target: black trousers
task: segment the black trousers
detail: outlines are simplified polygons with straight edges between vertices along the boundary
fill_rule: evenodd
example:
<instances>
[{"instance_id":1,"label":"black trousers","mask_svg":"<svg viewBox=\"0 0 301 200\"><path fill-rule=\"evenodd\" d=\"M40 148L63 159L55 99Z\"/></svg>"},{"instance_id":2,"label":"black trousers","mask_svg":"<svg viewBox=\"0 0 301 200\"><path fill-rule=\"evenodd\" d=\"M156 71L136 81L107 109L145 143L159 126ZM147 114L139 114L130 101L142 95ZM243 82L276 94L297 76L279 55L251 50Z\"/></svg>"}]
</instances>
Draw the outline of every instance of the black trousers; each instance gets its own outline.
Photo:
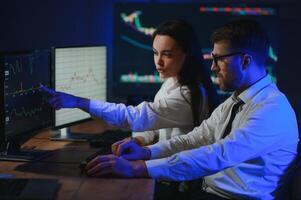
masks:
<instances>
[{"instance_id":1,"label":"black trousers","mask_svg":"<svg viewBox=\"0 0 301 200\"><path fill-rule=\"evenodd\" d=\"M225 198L219 197L219 196L208 193L202 190L202 182L201 180L198 180L194 181L186 182L184 183L188 186L187 187L181 190L180 185L184 185L178 182L157 181L155 187L155 195L154 200L164 200L168 199L175 200L225 200Z\"/></svg>"}]
</instances>

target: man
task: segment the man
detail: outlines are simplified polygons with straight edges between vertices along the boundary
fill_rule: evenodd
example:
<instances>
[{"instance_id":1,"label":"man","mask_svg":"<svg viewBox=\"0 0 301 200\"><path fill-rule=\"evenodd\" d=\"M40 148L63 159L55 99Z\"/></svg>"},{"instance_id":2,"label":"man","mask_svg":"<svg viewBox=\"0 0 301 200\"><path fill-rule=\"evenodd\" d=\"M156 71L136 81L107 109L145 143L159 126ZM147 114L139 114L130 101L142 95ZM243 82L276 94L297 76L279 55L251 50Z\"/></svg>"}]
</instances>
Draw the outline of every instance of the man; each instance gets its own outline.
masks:
<instances>
[{"instance_id":1,"label":"man","mask_svg":"<svg viewBox=\"0 0 301 200\"><path fill-rule=\"evenodd\" d=\"M227 100L214 110L211 116L189 134L177 137L146 147L141 147L131 140L125 140L113 145L113 152L117 155L100 156L91 161L87 166L88 175L96 176L111 173L125 177L151 177L155 179L182 181L203 178L202 191L199 196L209 193L215 196L224 198L253 199L274 199L280 185L297 153L298 132L295 114L286 97L278 89L266 72L265 63L268 55L269 43L265 33L256 21L246 20L240 20L228 24L216 30L211 37L214 47L212 54L213 60L211 69L217 76L219 87L225 91L232 91L233 93Z\"/></svg>"}]
</instances>

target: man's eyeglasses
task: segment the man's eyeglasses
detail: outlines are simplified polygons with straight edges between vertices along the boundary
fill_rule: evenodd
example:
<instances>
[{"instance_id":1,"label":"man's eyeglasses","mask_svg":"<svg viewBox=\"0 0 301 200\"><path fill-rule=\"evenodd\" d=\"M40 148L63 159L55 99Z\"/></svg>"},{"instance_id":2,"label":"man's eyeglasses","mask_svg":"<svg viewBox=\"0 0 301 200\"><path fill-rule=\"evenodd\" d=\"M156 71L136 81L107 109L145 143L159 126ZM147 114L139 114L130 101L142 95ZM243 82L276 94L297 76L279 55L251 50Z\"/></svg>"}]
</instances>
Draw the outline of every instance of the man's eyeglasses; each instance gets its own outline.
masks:
<instances>
[{"instance_id":1,"label":"man's eyeglasses","mask_svg":"<svg viewBox=\"0 0 301 200\"><path fill-rule=\"evenodd\" d=\"M231 53L224 55L222 55L218 56L212 53L211 56L212 54L212 58L215 65L218 65L218 61L226 57L228 57L241 54L242 55L246 54L242 52L233 52L235 53Z\"/></svg>"}]
</instances>

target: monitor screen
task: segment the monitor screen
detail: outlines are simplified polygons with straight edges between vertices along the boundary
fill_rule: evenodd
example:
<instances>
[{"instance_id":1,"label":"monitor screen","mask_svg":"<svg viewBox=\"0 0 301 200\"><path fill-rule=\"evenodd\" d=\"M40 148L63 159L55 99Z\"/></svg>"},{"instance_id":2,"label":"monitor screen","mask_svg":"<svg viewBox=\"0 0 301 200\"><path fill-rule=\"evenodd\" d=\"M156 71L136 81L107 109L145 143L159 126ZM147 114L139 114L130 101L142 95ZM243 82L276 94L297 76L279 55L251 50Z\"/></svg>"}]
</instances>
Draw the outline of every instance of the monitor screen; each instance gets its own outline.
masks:
<instances>
[{"instance_id":1,"label":"monitor screen","mask_svg":"<svg viewBox=\"0 0 301 200\"><path fill-rule=\"evenodd\" d=\"M48 96L39 90L41 84L51 87L51 51L47 50L34 50L32 51L13 52L5 53L0 53L0 61L2 78L1 85L1 97L3 97L1 103L3 110L1 113L1 126L3 123L3 129L1 132L1 143L7 145L14 143L12 151L20 151L19 146L18 146L31 137L40 130L53 125L53 114L52 109L47 102Z\"/></svg>"},{"instance_id":2,"label":"monitor screen","mask_svg":"<svg viewBox=\"0 0 301 200\"><path fill-rule=\"evenodd\" d=\"M276 82L275 71L276 64L277 66L279 33L278 25L277 10L275 7L251 4L217 3L206 4L198 3L169 3L128 3L120 4L115 4L114 11L114 26L113 67L111 75L113 95L120 96L139 96L154 95L161 84L153 59L152 44L152 34L157 26L165 20L176 19L183 19L192 24L196 31L202 47L202 52L206 62L206 66L210 69L212 61L210 54L212 50L212 45L210 41L210 36L216 28L230 21L240 18L251 18L257 20L268 32L271 42L269 57L267 64L267 69ZM216 82L216 76L212 74L211 79L215 84L221 99L224 99L230 95L218 89Z\"/></svg>"},{"instance_id":3,"label":"monitor screen","mask_svg":"<svg viewBox=\"0 0 301 200\"><path fill-rule=\"evenodd\" d=\"M106 101L107 95L107 50L106 46L82 46L80 47L58 47L54 48L54 84L55 90L86 98L102 100ZM89 114L79 109L63 109L55 111L55 128L61 128L66 127L71 125L91 118Z\"/></svg>"},{"instance_id":4,"label":"monitor screen","mask_svg":"<svg viewBox=\"0 0 301 200\"><path fill-rule=\"evenodd\" d=\"M49 126L52 124L52 110L47 101L47 96L40 92L39 91L40 84L51 85L50 71L51 71L50 64L51 60L50 51L44 51L39 50L33 51L19 53L3 54L1 56L1 65L4 72L4 109L5 131L6 138L28 132L34 131L41 128Z\"/></svg>"}]
</instances>

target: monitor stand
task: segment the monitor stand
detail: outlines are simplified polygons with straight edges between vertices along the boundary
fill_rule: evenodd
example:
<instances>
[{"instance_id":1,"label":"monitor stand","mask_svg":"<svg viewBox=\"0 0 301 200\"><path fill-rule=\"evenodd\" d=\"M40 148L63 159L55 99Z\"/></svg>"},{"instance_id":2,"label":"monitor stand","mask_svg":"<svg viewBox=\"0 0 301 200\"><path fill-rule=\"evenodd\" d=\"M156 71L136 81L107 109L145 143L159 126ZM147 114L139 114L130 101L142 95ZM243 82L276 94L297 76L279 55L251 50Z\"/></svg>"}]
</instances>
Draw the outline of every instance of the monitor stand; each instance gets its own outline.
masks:
<instances>
[{"instance_id":1,"label":"monitor stand","mask_svg":"<svg viewBox=\"0 0 301 200\"><path fill-rule=\"evenodd\" d=\"M28 149L22 149L19 141L13 140L15 141L11 141L7 142L6 149L2 152L0 154L0 160L11 161L33 161L38 160L44 157L52 151L48 150L44 150Z\"/></svg>"},{"instance_id":2,"label":"monitor stand","mask_svg":"<svg viewBox=\"0 0 301 200\"><path fill-rule=\"evenodd\" d=\"M72 132L70 128L68 127L69 128L64 128L57 130L55 134L50 137L50 140L66 141L79 142L86 142L90 139L96 136L95 135L95 134L82 133Z\"/></svg>"}]
</instances>

